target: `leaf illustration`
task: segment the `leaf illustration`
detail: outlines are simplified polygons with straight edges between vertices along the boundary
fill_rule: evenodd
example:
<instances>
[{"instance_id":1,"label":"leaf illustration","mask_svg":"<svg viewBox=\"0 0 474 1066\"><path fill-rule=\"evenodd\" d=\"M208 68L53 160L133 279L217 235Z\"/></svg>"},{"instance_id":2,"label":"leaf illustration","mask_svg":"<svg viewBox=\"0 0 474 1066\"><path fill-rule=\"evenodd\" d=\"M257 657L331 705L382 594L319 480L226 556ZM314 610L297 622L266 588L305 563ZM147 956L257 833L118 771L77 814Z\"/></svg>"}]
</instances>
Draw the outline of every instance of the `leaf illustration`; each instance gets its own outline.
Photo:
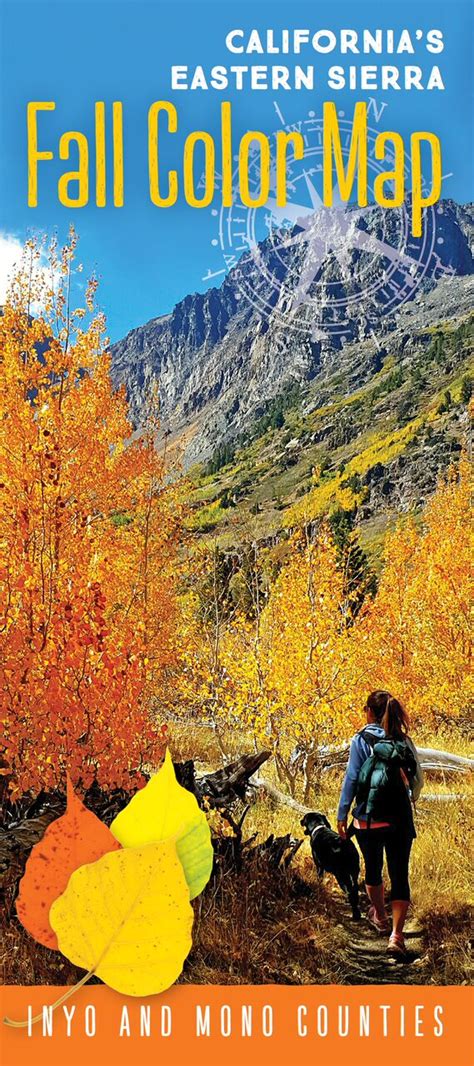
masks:
<instances>
[{"instance_id":1,"label":"leaf illustration","mask_svg":"<svg viewBox=\"0 0 474 1066\"><path fill-rule=\"evenodd\" d=\"M41 840L33 847L25 867L25 873L20 883L16 907L18 916L22 924L37 941L50 948L57 949L57 937L49 922L49 912L52 902L59 897L66 887L72 872L86 863L93 862L107 852L116 851L120 845L110 831L91 811L87 810L76 795L68 777L67 788L67 808L65 814L51 823L46 830Z\"/></svg>"},{"instance_id":2,"label":"leaf illustration","mask_svg":"<svg viewBox=\"0 0 474 1066\"><path fill-rule=\"evenodd\" d=\"M163 765L143 789L136 793L128 804L116 817L111 825L111 831L124 848L135 847L175 837L178 855L181 861L189 888L190 899L195 898L203 889L210 877L213 860L213 851L208 823L193 794L178 784L170 754L167 749Z\"/></svg>"},{"instance_id":3,"label":"leaf illustration","mask_svg":"<svg viewBox=\"0 0 474 1066\"><path fill-rule=\"evenodd\" d=\"M192 943L193 911L189 901L189 891L174 841L170 840L155 844L108 853L94 863L82 866L72 874L65 892L53 903L50 913L50 921L57 935L60 950L70 961L98 975L107 985L124 994L146 996L160 992L172 985L179 975Z\"/></svg>"}]
</instances>

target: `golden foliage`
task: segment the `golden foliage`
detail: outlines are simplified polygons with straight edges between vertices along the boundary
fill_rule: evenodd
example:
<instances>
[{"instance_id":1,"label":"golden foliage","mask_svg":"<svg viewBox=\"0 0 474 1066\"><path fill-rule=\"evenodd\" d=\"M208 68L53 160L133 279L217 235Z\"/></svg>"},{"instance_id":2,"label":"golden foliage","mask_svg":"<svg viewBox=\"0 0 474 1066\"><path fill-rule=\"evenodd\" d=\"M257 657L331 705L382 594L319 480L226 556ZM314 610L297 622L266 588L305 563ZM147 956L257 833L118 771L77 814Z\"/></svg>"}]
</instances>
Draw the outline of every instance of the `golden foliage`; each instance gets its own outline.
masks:
<instances>
[{"instance_id":1,"label":"golden foliage","mask_svg":"<svg viewBox=\"0 0 474 1066\"><path fill-rule=\"evenodd\" d=\"M407 517L386 538L384 565L377 593L358 610L346 588L344 559L339 559L328 527L323 521L316 539L294 536L282 569L264 597L254 599L252 612L236 609L226 616L217 596L205 625L196 612L196 602L189 598L187 633L193 632L192 653L185 657L185 709L212 722L219 736L223 729L252 731L258 743L271 745L277 758L283 761L298 741L309 753L314 746L346 740L358 720L369 689L386 688L404 700L416 726L456 717L466 710L471 692L469 614L469 466L464 458L457 470L451 470L426 508L421 525Z\"/></svg>"},{"instance_id":2,"label":"golden foliage","mask_svg":"<svg viewBox=\"0 0 474 1066\"><path fill-rule=\"evenodd\" d=\"M60 255L52 245L48 282L38 247L30 241L0 321L0 581L2 593L0 621L0 694L6 738L4 767L21 789L51 788L68 770L76 784L130 785L130 773L160 758L162 738L148 707L212 723L224 755L223 730L251 731L257 743L270 744L279 759L299 741L307 748L348 737L370 688L387 688L403 699L416 721L427 722L462 715L469 700L469 472L466 458L441 483L418 524L408 517L387 535L383 568L376 597L350 601L344 563L323 520L317 536L298 534L286 543L279 575L269 574L257 545L252 563L239 569L208 546L194 550L187 564L185 591L176 584L182 569L181 505L177 485L170 484L155 448L156 428L153 396L147 428L134 438L123 391L112 391L102 316L94 313L94 282L86 288L84 306L73 311L75 235ZM355 500L346 477L364 473L375 461L391 459L404 448L420 424L416 419L384 440L375 439L333 479L318 485L290 516L308 527L335 500L349 507Z\"/></svg>"},{"instance_id":3,"label":"golden foliage","mask_svg":"<svg viewBox=\"0 0 474 1066\"><path fill-rule=\"evenodd\" d=\"M472 697L471 644L469 617L471 583L470 574L470 474L467 458L462 458L458 471L451 470L425 509L421 528L416 528L412 520L400 524L386 539L383 570L377 595L364 622L370 654L369 678L400 695L415 718L423 722L440 716L454 718L467 708Z\"/></svg>"},{"instance_id":4,"label":"golden foliage","mask_svg":"<svg viewBox=\"0 0 474 1066\"><path fill-rule=\"evenodd\" d=\"M5 735L5 769L21 789L52 788L68 770L76 784L89 785L94 778L106 786L130 785L129 771L139 771L145 760L161 751L160 731L152 726L146 714L146 695L151 685L159 694L175 656L176 605L173 573L179 517L175 492L165 486L162 462L154 449L153 428L133 442L124 391L113 392L102 315L94 313L94 282L85 289L85 306L71 311L73 291L79 286L73 264L76 240L73 235L59 256L53 243L49 253L50 280L43 269L40 249L32 241L26 246L24 264L12 286L0 324L0 696Z\"/></svg>"}]
</instances>

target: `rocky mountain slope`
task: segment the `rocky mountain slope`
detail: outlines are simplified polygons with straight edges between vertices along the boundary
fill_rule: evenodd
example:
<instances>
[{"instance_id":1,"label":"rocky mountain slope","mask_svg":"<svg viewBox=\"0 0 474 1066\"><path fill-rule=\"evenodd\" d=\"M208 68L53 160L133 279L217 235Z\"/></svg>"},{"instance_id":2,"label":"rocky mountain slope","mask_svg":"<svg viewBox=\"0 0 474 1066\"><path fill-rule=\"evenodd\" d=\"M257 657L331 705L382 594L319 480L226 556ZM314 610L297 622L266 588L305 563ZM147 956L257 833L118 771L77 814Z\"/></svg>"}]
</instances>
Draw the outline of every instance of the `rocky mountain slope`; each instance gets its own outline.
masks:
<instances>
[{"instance_id":1,"label":"rocky mountain slope","mask_svg":"<svg viewBox=\"0 0 474 1066\"><path fill-rule=\"evenodd\" d=\"M126 383L133 417L139 425L151 386L158 384L163 431L179 446L187 469L198 461L202 464L195 476L195 527L203 531L215 529L231 538L245 535L250 523L256 535L267 535L289 521L299 521L309 502L316 513L330 504L354 506L369 528L377 525L381 515L421 504L434 486L438 472L466 439L466 404L470 390L472 334L468 321L474 298L474 208L445 201L438 208L435 233L426 223L424 242L410 239L404 253L392 214L374 206L364 211L318 212L276 240L274 234L241 260L219 288L185 297L172 311L134 330L112 348L114 381Z\"/></svg>"},{"instance_id":2,"label":"rocky mountain slope","mask_svg":"<svg viewBox=\"0 0 474 1066\"><path fill-rule=\"evenodd\" d=\"M474 376L474 316L465 313L474 296L474 277L460 285L444 282L453 294L452 316L434 326L413 327L408 309L386 352L368 351L365 343L347 346L332 372L328 371L324 379L282 393L269 404L267 411L235 445L225 445L215 451L211 460L189 471L193 482L191 527L201 535L229 546L246 541L281 539L281 532L341 509L353 514L365 544L378 551L387 526L402 514L421 509L435 488L439 475L471 445L468 408Z\"/></svg>"},{"instance_id":3,"label":"rocky mountain slope","mask_svg":"<svg viewBox=\"0 0 474 1066\"><path fill-rule=\"evenodd\" d=\"M151 384L158 381L163 428L177 435L186 430L186 459L210 456L216 444L236 436L262 411L262 405L282 390L289 381L307 381L322 375L336 361L343 345L375 335L384 347L386 335L396 327L396 315L386 313L392 292L380 282L387 271L393 284L401 286L417 275L421 241L411 240L409 248L390 264L387 260L387 248L397 246L396 224L388 213L375 206L363 212L317 212L279 244L271 237L239 262L219 288L187 296L170 312L132 331L112 348L115 381L126 382L134 418L139 422ZM474 224L473 211L446 200L436 218L436 245L421 290L414 287L415 307L421 305L418 297L446 268L458 278L472 274L474 267L470 246ZM445 303L450 304L450 288L443 290L436 313L443 318Z\"/></svg>"}]
</instances>

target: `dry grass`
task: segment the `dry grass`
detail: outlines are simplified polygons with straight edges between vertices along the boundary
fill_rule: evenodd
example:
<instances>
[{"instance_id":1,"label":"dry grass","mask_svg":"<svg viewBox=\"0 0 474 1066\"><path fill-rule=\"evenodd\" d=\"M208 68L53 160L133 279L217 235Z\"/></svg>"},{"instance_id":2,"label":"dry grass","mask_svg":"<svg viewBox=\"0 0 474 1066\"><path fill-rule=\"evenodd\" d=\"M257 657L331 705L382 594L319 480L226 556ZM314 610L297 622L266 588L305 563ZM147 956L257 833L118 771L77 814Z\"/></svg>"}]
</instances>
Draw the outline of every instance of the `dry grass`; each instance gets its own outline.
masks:
<instances>
[{"instance_id":1,"label":"dry grass","mask_svg":"<svg viewBox=\"0 0 474 1066\"><path fill-rule=\"evenodd\" d=\"M328 901L323 887L315 884L313 863L307 858L297 869L280 874L257 862L244 866L242 872L230 875L206 891L197 907L193 949L183 979L193 983L243 984L248 983L330 983L337 979L337 968L334 963L343 935L342 927L328 920Z\"/></svg>"},{"instance_id":2,"label":"dry grass","mask_svg":"<svg viewBox=\"0 0 474 1066\"><path fill-rule=\"evenodd\" d=\"M348 908L332 878L318 881L306 839L287 872L276 871L260 861L244 862L241 872L225 868L221 877L212 881L195 905L196 917L193 948L181 980L194 983L346 983L354 980L345 950L352 934ZM419 803L411 869L414 914L423 931L422 965L404 979L418 983L458 984L470 980L469 930L472 876L469 860L469 797L458 803ZM20 867L13 865L6 874L7 921L4 932L3 979L5 983L73 984L83 974L59 955L36 944L21 927L14 912L14 895ZM297 812L275 804L262 794L249 810L244 825L244 838L256 835L256 842L265 840L269 834L303 836ZM220 752L212 730L173 727L171 743L174 758L196 758L199 769L220 766ZM327 774L311 804L326 813L334 825L340 785L340 774ZM472 791L466 777L455 777L453 782L429 777L429 792ZM423 737L424 744L464 752L468 749L461 739ZM225 738L231 751L242 752L242 737ZM275 770L269 762L264 774L275 781Z\"/></svg>"},{"instance_id":3,"label":"dry grass","mask_svg":"<svg viewBox=\"0 0 474 1066\"><path fill-rule=\"evenodd\" d=\"M472 852L469 846L472 825L472 780L463 775L448 776L430 773L424 789L431 794L464 793L466 798L458 802L426 803L421 796L417 812L417 837L413 847L411 864L412 914L423 929L424 949L424 981L446 984L460 984L472 978L471 946L473 886ZM286 922L287 937L292 935L292 922L301 919L301 942L295 926L295 941L290 952L304 972L320 972L310 980L344 982L343 964L338 963L337 955L346 934L340 925L339 891L330 878L318 885L310 854L309 843L305 841L294 862L294 874L311 887L312 910L302 915L294 903L274 912L273 920L277 934L279 921ZM278 836L288 832L301 837L298 814L288 808L274 806L263 796L251 809L245 823L246 835L256 833L261 841L271 832ZM171 744L176 758L195 758L201 767L219 766L220 753L214 734L201 728L192 732L176 725L172 732ZM233 918L234 941L228 943L225 914L233 907L229 896L219 915L207 904L205 933L199 931L199 944L205 947L206 937L214 946L222 937L235 964L248 920L240 900ZM439 748L472 757L472 746L463 734L441 724L434 736L428 729L417 734L418 746ZM335 826L341 779L340 773L323 776L320 790L314 795L311 806L326 813ZM318 947L318 960L309 962L304 948L300 960L301 944L314 943L306 924L309 918ZM242 740L234 735L224 737L228 753L242 751ZM261 771L285 792L287 787L278 782L273 764L269 762ZM250 938L257 959L261 959L259 935ZM264 940L267 952L265 965L271 967L271 944ZM280 958L286 958L286 952L280 951ZM246 957L250 948L247 942L245 949ZM279 980L290 981L287 974Z\"/></svg>"}]
</instances>

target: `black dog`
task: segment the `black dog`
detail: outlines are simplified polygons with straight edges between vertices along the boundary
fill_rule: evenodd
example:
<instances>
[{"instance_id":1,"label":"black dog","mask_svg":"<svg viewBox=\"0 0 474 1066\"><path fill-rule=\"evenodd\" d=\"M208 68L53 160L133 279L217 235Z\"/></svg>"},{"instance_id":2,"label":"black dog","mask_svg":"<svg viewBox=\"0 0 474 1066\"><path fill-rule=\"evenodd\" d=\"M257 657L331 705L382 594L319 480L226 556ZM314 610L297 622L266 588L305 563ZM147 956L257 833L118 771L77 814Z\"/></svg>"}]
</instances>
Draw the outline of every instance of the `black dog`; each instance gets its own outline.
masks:
<instances>
[{"instance_id":1,"label":"black dog","mask_svg":"<svg viewBox=\"0 0 474 1066\"><path fill-rule=\"evenodd\" d=\"M332 831L328 819L322 814L317 812L307 814L301 819L301 824L305 832L310 838L313 859L319 876L326 872L333 873L342 891L346 893L352 910L352 916L354 920L359 920L361 916L358 899L358 881L360 866L359 854L353 843L349 839L344 840Z\"/></svg>"}]
</instances>

